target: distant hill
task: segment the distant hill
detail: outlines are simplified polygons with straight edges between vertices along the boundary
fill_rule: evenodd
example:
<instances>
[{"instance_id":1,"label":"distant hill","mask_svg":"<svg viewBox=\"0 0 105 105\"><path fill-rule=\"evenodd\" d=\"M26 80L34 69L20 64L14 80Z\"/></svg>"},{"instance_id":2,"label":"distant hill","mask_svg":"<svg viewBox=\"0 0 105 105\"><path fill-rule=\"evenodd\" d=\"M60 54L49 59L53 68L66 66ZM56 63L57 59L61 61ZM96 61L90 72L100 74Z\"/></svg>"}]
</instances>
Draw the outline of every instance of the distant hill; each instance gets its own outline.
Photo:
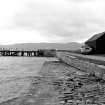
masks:
<instances>
[{"instance_id":1,"label":"distant hill","mask_svg":"<svg viewBox=\"0 0 105 105\"><path fill-rule=\"evenodd\" d=\"M44 49L52 49L65 50L78 50L81 46L81 44L80 43L72 42L70 43L24 43L20 44L6 45L0 45L0 48L6 48L15 49L13 48L22 49L31 50Z\"/></svg>"}]
</instances>

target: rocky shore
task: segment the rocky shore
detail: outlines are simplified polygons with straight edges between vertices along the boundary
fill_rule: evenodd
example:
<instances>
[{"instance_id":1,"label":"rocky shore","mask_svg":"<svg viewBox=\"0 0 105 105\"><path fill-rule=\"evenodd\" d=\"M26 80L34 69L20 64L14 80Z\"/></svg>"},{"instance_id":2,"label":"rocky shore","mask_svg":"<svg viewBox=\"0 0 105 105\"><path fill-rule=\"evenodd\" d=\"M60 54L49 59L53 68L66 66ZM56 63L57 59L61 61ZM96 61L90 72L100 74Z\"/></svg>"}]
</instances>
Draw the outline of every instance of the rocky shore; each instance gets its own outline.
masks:
<instances>
[{"instance_id":1,"label":"rocky shore","mask_svg":"<svg viewBox=\"0 0 105 105\"><path fill-rule=\"evenodd\" d=\"M9 100L0 104L1 105L104 105L105 103L105 80L102 79L95 76L95 74L83 72L76 69L67 65L62 62L58 61L48 61L44 63L42 68L39 73L39 76L31 77L27 77L31 82L30 86L27 92L19 97L17 97L11 100Z\"/></svg>"}]
</instances>

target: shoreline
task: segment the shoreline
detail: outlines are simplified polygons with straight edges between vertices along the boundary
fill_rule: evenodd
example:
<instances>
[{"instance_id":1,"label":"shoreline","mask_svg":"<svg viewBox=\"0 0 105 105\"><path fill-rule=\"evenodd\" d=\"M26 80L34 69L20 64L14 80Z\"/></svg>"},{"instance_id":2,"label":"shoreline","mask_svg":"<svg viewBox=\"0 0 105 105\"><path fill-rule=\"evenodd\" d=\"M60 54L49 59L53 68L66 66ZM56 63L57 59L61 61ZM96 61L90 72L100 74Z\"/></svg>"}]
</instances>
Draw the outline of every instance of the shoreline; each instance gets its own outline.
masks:
<instances>
[{"instance_id":1,"label":"shoreline","mask_svg":"<svg viewBox=\"0 0 105 105\"><path fill-rule=\"evenodd\" d=\"M77 105L75 104L81 105L86 103L90 103L90 105L95 103L105 103L101 101L101 99L105 97L104 96L105 84L104 86L105 81L103 80L101 80L94 75L92 74L87 74L86 72L82 72L60 61L45 61L37 77L33 76L31 79L31 83L28 89L27 93L23 94L23 96L18 97L14 99L6 101L7 102L0 103L2 105L63 105L61 104L70 105ZM100 97L97 99L96 101L96 97ZM100 101L97 102L97 100L100 100ZM103 94L103 96L101 95ZM102 92L103 90L103 93Z\"/></svg>"}]
</instances>

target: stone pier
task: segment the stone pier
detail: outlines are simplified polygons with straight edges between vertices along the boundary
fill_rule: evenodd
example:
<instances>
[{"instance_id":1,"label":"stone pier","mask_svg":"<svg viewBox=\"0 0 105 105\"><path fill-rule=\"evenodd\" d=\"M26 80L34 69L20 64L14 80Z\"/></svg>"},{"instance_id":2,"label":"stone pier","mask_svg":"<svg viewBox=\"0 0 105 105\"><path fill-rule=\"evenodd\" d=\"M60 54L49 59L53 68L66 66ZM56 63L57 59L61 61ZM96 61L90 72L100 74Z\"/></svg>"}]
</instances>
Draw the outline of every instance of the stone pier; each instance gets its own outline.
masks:
<instances>
[{"instance_id":1,"label":"stone pier","mask_svg":"<svg viewBox=\"0 0 105 105\"><path fill-rule=\"evenodd\" d=\"M88 61L81 60L77 57L70 55L70 53L66 52L68 53L64 52L57 52L57 55L56 55L59 60L73 67L74 67L79 70L89 73L95 73L96 76L100 77L105 79L105 66L104 65L100 65L93 63L92 63Z\"/></svg>"}]
</instances>

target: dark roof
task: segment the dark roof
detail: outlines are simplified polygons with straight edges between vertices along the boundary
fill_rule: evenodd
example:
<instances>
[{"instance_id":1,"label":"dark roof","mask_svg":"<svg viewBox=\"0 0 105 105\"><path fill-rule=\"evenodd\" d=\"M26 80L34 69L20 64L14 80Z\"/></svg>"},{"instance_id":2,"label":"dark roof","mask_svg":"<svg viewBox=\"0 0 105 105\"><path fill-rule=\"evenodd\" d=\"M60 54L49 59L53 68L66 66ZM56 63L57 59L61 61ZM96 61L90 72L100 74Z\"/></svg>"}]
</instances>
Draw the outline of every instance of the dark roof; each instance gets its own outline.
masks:
<instances>
[{"instance_id":1,"label":"dark roof","mask_svg":"<svg viewBox=\"0 0 105 105\"><path fill-rule=\"evenodd\" d=\"M94 41L98 39L102 36L105 35L105 32L101 32L103 33L96 34L85 42L85 43L88 42Z\"/></svg>"}]
</instances>

